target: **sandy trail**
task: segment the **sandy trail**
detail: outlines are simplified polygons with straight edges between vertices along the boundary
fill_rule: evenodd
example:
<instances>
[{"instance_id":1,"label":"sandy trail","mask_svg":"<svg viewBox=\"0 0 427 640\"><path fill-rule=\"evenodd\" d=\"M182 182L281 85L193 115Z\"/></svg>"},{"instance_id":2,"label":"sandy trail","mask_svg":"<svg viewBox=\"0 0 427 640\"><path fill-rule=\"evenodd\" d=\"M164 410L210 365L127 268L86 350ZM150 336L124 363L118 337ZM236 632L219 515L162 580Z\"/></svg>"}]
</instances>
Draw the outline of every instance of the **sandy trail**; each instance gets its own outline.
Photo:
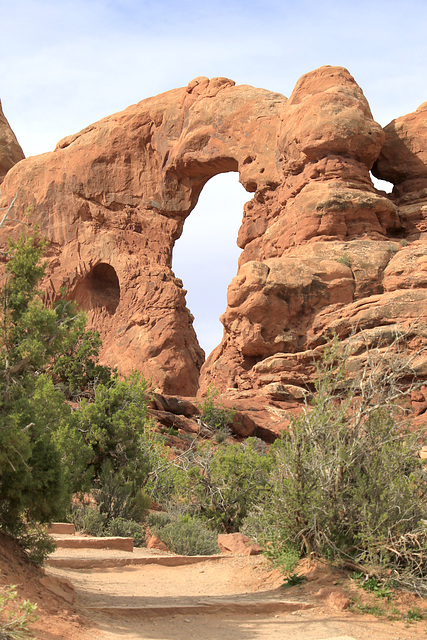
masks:
<instances>
[{"instance_id":1,"label":"sandy trail","mask_svg":"<svg viewBox=\"0 0 427 640\"><path fill-rule=\"evenodd\" d=\"M121 606L140 607L158 604L187 604L200 602L200 598L232 596L253 598L255 593L257 597L263 596L278 597L284 596L276 591L282 580L273 572L266 571L264 562L260 559L233 557L211 562L205 562L183 566L174 566L170 567L153 564L146 566L132 565L120 567L102 567L86 569L70 569L51 567L48 572L59 577L68 577L75 585L78 597L88 606Z\"/></svg>"},{"instance_id":2,"label":"sandy trail","mask_svg":"<svg viewBox=\"0 0 427 640\"><path fill-rule=\"evenodd\" d=\"M410 631L379 621L355 620L353 616L345 614L328 616L305 611L292 614L276 614L272 616L242 614L200 615L167 617L161 620L145 619L123 621L104 616L96 619L104 640L387 640L421 640L426 637L426 633Z\"/></svg>"},{"instance_id":3,"label":"sandy trail","mask_svg":"<svg viewBox=\"0 0 427 640\"><path fill-rule=\"evenodd\" d=\"M143 558L164 558L148 550L135 550L134 554L101 550L80 550L60 549L52 557L73 560L74 565L92 560L99 564L105 561L105 566L74 568L52 566L47 568L50 574L70 579L76 587L76 605L98 625L98 634L90 637L108 640L337 640L418 640L427 636L421 624L406 627L404 623L393 623L368 616L356 615L348 611L334 612L324 607L314 595L321 585L317 584L285 590L280 587L283 580L277 572L270 570L262 557L227 557L180 566L162 566L158 564L111 566L117 560ZM288 610L283 610L282 601L289 601ZM313 608L303 608L306 602Z\"/></svg>"}]
</instances>

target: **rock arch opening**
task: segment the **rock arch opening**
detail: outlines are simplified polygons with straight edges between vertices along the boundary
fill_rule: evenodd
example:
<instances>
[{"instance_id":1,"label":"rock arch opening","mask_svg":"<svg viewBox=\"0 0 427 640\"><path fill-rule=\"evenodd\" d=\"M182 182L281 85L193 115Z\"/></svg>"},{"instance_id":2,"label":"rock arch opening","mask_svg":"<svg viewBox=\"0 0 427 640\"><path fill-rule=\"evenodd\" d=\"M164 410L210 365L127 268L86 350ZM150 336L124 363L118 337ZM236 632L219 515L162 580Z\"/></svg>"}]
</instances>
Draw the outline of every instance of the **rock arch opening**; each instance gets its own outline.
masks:
<instances>
[{"instance_id":1,"label":"rock arch opening","mask_svg":"<svg viewBox=\"0 0 427 640\"><path fill-rule=\"evenodd\" d=\"M200 345L205 351L206 357L221 342L223 327L218 318L226 309L227 288L237 271L237 263L241 250L235 243L242 220L244 203L251 199L250 195L239 182L237 172L220 173L213 177L204 185L197 204L185 222L182 235L176 242L173 250L172 267L174 272L182 281L187 292L186 299L187 305L194 317L194 326Z\"/></svg>"},{"instance_id":2,"label":"rock arch opening","mask_svg":"<svg viewBox=\"0 0 427 640\"><path fill-rule=\"evenodd\" d=\"M373 172L370 172L370 176L375 188L378 190L384 191L385 193L390 194L393 190L394 186L391 182L381 179L376 178L372 173Z\"/></svg>"},{"instance_id":3,"label":"rock arch opening","mask_svg":"<svg viewBox=\"0 0 427 640\"><path fill-rule=\"evenodd\" d=\"M107 263L99 263L88 272L75 288L71 296L77 303L82 310L89 311L97 309L104 309L111 315L115 313L120 301L120 286L117 274L113 267Z\"/></svg>"}]
</instances>

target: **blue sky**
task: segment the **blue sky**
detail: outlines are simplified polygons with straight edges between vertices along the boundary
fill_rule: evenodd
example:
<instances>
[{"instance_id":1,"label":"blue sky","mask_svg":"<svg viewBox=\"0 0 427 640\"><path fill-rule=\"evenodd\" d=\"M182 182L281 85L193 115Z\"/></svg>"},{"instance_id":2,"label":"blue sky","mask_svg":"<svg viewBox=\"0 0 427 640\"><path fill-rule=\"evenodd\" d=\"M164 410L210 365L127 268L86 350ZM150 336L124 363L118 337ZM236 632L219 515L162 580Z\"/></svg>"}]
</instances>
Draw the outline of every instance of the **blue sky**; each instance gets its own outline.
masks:
<instances>
[{"instance_id":1,"label":"blue sky","mask_svg":"<svg viewBox=\"0 0 427 640\"><path fill-rule=\"evenodd\" d=\"M289 96L296 81L303 74L324 64L346 66L365 92L376 120L385 126L392 118L414 110L427 99L427 0L392 1L272 0L261 1L219 0L209 3L191 0L172 1L98 0L0 0L1 37L0 42L0 95L5 113L27 156L53 149L58 140L105 116L149 96L186 84L196 76L227 76L238 83L262 87ZM235 242L244 202L248 197L234 174L213 178L204 189L199 204L186 223L174 260L174 269L188 291L188 305L196 318L196 330L202 345L208 352L219 342L222 332L217 318L225 309L226 287L236 271L238 251ZM196 251L198 234L205 235L209 250Z\"/></svg>"}]
</instances>

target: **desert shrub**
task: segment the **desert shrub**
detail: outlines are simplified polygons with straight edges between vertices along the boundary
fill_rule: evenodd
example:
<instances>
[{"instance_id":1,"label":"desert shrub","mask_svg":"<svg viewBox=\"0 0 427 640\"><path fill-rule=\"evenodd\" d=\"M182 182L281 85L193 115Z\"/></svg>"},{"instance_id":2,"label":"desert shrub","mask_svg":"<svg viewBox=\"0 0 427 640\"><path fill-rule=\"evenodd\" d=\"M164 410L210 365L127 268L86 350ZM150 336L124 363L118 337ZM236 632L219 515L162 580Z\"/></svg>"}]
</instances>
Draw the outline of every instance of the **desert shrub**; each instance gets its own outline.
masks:
<instances>
[{"instance_id":1,"label":"desert shrub","mask_svg":"<svg viewBox=\"0 0 427 640\"><path fill-rule=\"evenodd\" d=\"M109 367L98 364L97 360L101 346L101 340L98 331L86 329L86 318L84 314L76 312L75 306L72 302L60 299L57 304L57 315L62 315L61 305L64 309L71 307L68 311L76 314L76 318L70 331L64 337L60 353L55 360L52 371L56 384L60 386L68 398L74 398L83 395L93 397L97 384L107 384L111 379L113 373Z\"/></svg>"},{"instance_id":2,"label":"desert shrub","mask_svg":"<svg viewBox=\"0 0 427 640\"><path fill-rule=\"evenodd\" d=\"M59 363L66 352L69 362L74 362L73 385L90 382L92 374L101 374L96 368L98 341L93 331L86 335L84 315L78 313L74 303L60 299L51 306L47 306L38 286L46 267L41 259L47 244L36 231L29 231L17 240L9 242L4 284L0 296L0 528L13 535L20 536L28 523L46 522L62 517L70 502L74 480L85 476L85 465L89 458L81 440L80 433L71 423L72 413L61 390L63 372L68 381L67 365L62 372L55 372L55 363Z\"/></svg>"},{"instance_id":3,"label":"desert shrub","mask_svg":"<svg viewBox=\"0 0 427 640\"><path fill-rule=\"evenodd\" d=\"M46 532L46 528L36 523L34 524L27 524L25 528L17 538L20 545L26 552L29 558L34 564L39 565L45 561L49 554L53 552L56 548L55 540Z\"/></svg>"},{"instance_id":4,"label":"desert shrub","mask_svg":"<svg viewBox=\"0 0 427 640\"><path fill-rule=\"evenodd\" d=\"M147 462L147 470L146 481L144 485L144 490L145 494L168 510L173 508L187 481L186 474L187 466L178 464L182 459L178 456L178 462L169 460L170 449L166 446L163 438L150 429L146 429L140 440L139 445L141 454Z\"/></svg>"},{"instance_id":5,"label":"desert shrub","mask_svg":"<svg viewBox=\"0 0 427 640\"><path fill-rule=\"evenodd\" d=\"M96 387L95 396L91 403L83 399L78 410L72 413L72 425L76 431L80 433L85 446L89 446L91 450L91 457L89 463L93 471L94 480L98 480L106 462L110 464L111 469L115 471L120 469L126 476L130 476L137 480L139 476L144 477L146 471L143 459L140 455L139 440L148 421L147 399L148 395L148 384L140 374L134 373L127 379L119 380L116 376L108 384L100 384Z\"/></svg>"},{"instance_id":6,"label":"desert shrub","mask_svg":"<svg viewBox=\"0 0 427 640\"><path fill-rule=\"evenodd\" d=\"M91 536L102 536L107 522L107 516L105 513L101 513L99 507L91 503L78 502L72 504L70 511L67 518L74 524L77 531L81 533L85 533Z\"/></svg>"},{"instance_id":7,"label":"desert shrub","mask_svg":"<svg viewBox=\"0 0 427 640\"><path fill-rule=\"evenodd\" d=\"M349 267L351 267L351 259L349 255L345 251L341 257L336 260L339 262L339 263Z\"/></svg>"},{"instance_id":8,"label":"desert shrub","mask_svg":"<svg viewBox=\"0 0 427 640\"><path fill-rule=\"evenodd\" d=\"M27 600L19 601L17 590L15 585L8 585L0 588L0 640L20 640L26 638L31 639L28 635L29 632L28 625L37 620L37 615L36 613L37 605Z\"/></svg>"},{"instance_id":9,"label":"desert shrub","mask_svg":"<svg viewBox=\"0 0 427 640\"><path fill-rule=\"evenodd\" d=\"M250 438L242 444L225 444L218 447L205 446L200 449L199 455L195 458L193 466L188 472L187 502L192 506L193 512L208 522L211 528L221 532L231 533L238 531L253 505L268 488L270 463L270 458L264 453L259 451L256 440Z\"/></svg>"},{"instance_id":10,"label":"desert shrub","mask_svg":"<svg viewBox=\"0 0 427 640\"><path fill-rule=\"evenodd\" d=\"M145 545L145 531L142 525L132 520L121 517L116 517L109 520L103 532L103 535L110 536L129 537L133 538L134 546L141 547Z\"/></svg>"},{"instance_id":11,"label":"desert shrub","mask_svg":"<svg viewBox=\"0 0 427 640\"><path fill-rule=\"evenodd\" d=\"M219 443L223 442L228 437L231 435L231 431L230 426L233 420L234 411L225 407L218 401L219 391L212 387L208 387L206 395L203 400L199 405L200 413L200 417L204 425L213 431L215 439Z\"/></svg>"},{"instance_id":12,"label":"desert shrub","mask_svg":"<svg viewBox=\"0 0 427 640\"><path fill-rule=\"evenodd\" d=\"M226 441L226 440L232 436L232 432L231 428L225 425L216 429L214 435L214 439L217 444L221 444Z\"/></svg>"},{"instance_id":13,"label":"desert shrub","mask_svg":"<svg viewBox=\"0 0 427 640\"><path fill-rule=\"evenodd\" d=\"M98 537L118 536L121 537L132 537L134 541L134 546L143 546L145 541L145 534L144 527L138 522L134 520L120 516L108 518L107 514L102 512L97 504L80 502L73 504L67 519L73 522L78 532Z\"/></svg>"},{"instance_id":14,"label":"desert shrub","mask_svg":"<svg viewBox=\"0 0 427 640\"><path fill-rule=\"evenodd\" d=\"M143 491L153 467L157 464L158 450L154 455L145 431L149 426L147 407L148 385L140 374L135 373L127 379L120 379L108 369L96 364L101 343L96 332L85 330L86 317L79 313L75 304L61 297L48 307L37 285L46 272L42 257L47 244L35 230L8 244L5 282L0 297L0 529L21 538L35 559L42 545L28 530L28 523L46 523L63 517L70 505L72 494L81 491L92 492L101 508L81 507L79 528L95 535L103 529L106 521L119 516L128 519L142 519L150 500ZM82 399L72 412L65 396Z\"/></svg>"},{"instance_id":15,"label":"desert shrub","mask_svg":"<svg viewBox=\"0 0 427 640\"><path fill-rule=\"evenodd\" d=\"M287 538L284 538L282 528L274 526L271 514L266 515L264 503L261 499L261 504L256 504L243 521L240 532L246 535L263 546L263 554L271 563L276 568L282 571L285 576L291 575L293 570L301 558L301 550L299 546Z\"/></svg>"},{"instance_id":16,"label":"desert shrub","mask_svg":"<svg viewBox=\"0 0 427 640\"><path fill-rule=\"evenodd\" d=\"M182 515L163 526L154 526L153 531L158 538L164 542L171 551L177 554L190 556L199 555L211 555L219 553L219 548L217 542L217 534L209 529L203 521L189 515Z\"/></svg>"},{"instance_id":17,"label":"desert shrub","mask_svg":"<svg viewBox=\"0 0 427 640\"><path fill-rule=\"evenodd\" d=\"M98 384L92 401L82 400L79 408L72 413L67 431L63 431L61 445L68 468L81 469L84 459L84 470L73 474L73 491L91 492L101 511L107 515L108 519L120 516L133 519L141 519L149 501L144 495L144 489L151 467L149 448L144 446L145 430L151 428L147 408L148 387L147 383L140 374L135 373L126 379L112 378L108 384ZM70 435L74 437L74 450L66 449L67 439Z\"/></svg>"},{"instance_id":18,"label":"desert shrub","mask_svg":"<svg viewBox=\"0 0 427 640\"><path fill-rule=\"evenodd\" d=\"M167 512L150 512L147 516L146 520L147 524L153 529L159 530L171 522L171 515Z\"/></svg>"},{"instance_id":19,"label":"desert shrub","mask_svg":"<svg viewBox=\"0 0 427 640\"><path fill-rule=\"evenodd\" d=\"M409 430L395 398L401 398L395 359L390 351L391 363L387 363L383 352L376 358L377 352L367 354L366 365L360 377L349 378L347 368L349 352L340 353L335 340L325 349L324 358L318 365L315 395L303 413L291 422L290 429L271 446L272 468L270 491L252 515L253 522L258 516L258 540L264 544L268 554L279 562L283 556L296 549L299 555L314 553L334 559L392 570L401 574L402 569L397 560L399 554L392 553L390 542L417 530L426 512L426 471L415 454L419 446L417 435ZM418 565L419 578L425 569ZM389 383L387 387L382 384L385 379Z\"/></svg>"},{"instance_id":20,"label":"desert shrub","mask_svg":"<svg viewBox=\"0 0 427 640\"><path fill-rule=\"evenodd\" d=\"M146 512L152 502L149 497L145 495L143 491L135 486L135 478L121 469L114 469L110 461L106 461L101 468L99 473L99 477L93 489L91 494L101 513L106 514L108 520L115 518L122 517L126 519L143 520Z\"/></svg>"}]
</instances>

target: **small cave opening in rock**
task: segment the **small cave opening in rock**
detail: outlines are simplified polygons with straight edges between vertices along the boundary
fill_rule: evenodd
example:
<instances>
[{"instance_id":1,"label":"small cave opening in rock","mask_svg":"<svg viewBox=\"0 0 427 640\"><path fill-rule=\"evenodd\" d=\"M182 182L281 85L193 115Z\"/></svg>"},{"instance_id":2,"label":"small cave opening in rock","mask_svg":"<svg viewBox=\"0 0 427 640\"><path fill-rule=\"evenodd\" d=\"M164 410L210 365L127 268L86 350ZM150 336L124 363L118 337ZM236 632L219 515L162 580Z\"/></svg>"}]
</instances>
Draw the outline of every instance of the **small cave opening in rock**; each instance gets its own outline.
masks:
<instances>
[{"instance_id":1,"label":"small cave opening in rock","mask_svg":"<svg viewBox=\"0 0 427 640\"><path fill-rule=\"evenodd\" d=\"M187 290L186 299L187 306L195 318L193 323L200 345L204 350L207 357L222 339L223 327L218 317L227 309L227 288L237 271L237 264L241 251L236 242L239 229L242 221L244 204L252 197L239 182L237 172L220 173L211 178L203 188L197 204L185 222L182 235L176 242L173 251L173 270L176 276L183 281L183 287Z\"/></svg>"},{"instance_id":2,"label":"small cave opening in rock","mask_svg":"<svg viewBox=\"0 0 427 640\"><path fill-rule=\"evenodd\" d=\"M120 301L120 286L118 277L114 268L110 265L106 263L99 263L89 271L81 281L77 285L71 295L71 298L74 299L82 310L88 311L96 309L105 309L110 315L114 314Z\"/></svg>"}]
</instances>

